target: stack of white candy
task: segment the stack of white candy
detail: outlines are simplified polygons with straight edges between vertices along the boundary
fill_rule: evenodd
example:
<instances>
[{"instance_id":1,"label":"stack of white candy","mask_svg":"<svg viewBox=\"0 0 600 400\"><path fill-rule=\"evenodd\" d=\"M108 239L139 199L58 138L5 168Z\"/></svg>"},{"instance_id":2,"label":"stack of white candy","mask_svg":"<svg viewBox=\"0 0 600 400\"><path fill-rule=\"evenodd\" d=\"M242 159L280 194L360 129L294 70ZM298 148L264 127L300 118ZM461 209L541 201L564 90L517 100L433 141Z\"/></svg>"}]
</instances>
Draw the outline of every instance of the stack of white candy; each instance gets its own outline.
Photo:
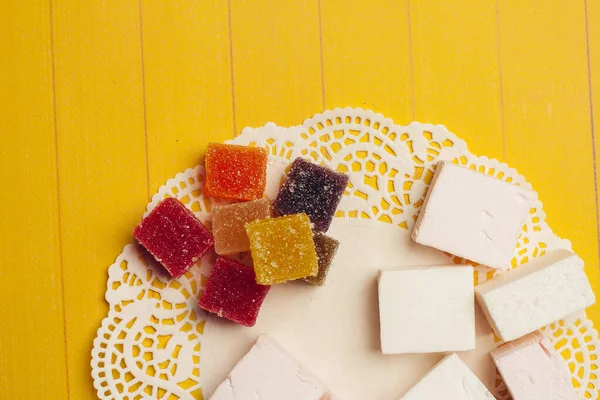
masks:
<instances>
[{"instance_id":1,"label":"stack of white candy","mask_svg":"<svg viewBox=\"0 0 600 400\"><path fill-rule=\"evenodd\" d=\"M565 250L556 250L474 287L472 266L448 265L433 267L417 267L379 272L379 299L381 347L383 354L424 353L466 351L475 349L475 296L497 336L507 342L491 352L491 356L515 400L578 400L566 364L537 330L551 323L594 304L595 298L583 268L583 262L577 255ZM414 241L499 270L509 271L519 236L536 196L534 192L451 163L441 162L438 167L412 235ZM323 384L268 337L262 335L251 350L237 365L212 396L211 400L241 400L255 398L263 400L323 400L334 399ZM449 354L403 396L401 400L490 400L495 398L456 354Z\"/></svg>"},{"instance_id":2,"label":"stack of white candy","mask_svg":"<svg viewBox=\"0 0 600 400\"><path fill-rule=\"evenodd\" d=\"M495 334L506 343L492 352L492 357L514 400L573 400L578 398L571 384L568 368L562 359L536 330L594 304L595 297L583 268L583 262L577 255L565 250L556 250L473 288L472 268L463 266L424 267L382 272L379 278L379 292L382 352L392 354L468 350L475 348L473 291ZM499 270L509 271L519 236L535 199L535 193L484 174L444 161L439 165L412 234L414 241ZM450 356L439 364L401 399L408 400L450 399L459 400L494 399L489 392L456 356ZM443 332L439 338L430 332Z\"/></svg>"}]
</instances>

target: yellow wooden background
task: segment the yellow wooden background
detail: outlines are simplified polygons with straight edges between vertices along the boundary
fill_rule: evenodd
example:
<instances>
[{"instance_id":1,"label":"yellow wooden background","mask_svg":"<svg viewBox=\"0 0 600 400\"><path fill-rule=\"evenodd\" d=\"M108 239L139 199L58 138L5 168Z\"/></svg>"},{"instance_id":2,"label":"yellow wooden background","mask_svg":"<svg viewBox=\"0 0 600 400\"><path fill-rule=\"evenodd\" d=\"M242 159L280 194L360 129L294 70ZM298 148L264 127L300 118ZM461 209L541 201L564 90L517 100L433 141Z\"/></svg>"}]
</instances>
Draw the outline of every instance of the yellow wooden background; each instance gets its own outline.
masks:
<instances>
[{"instance_id":1,"label":"yellow wooden background","mask_svg":"<svg viewBox=\"0 0 600 400\"><path fill-rule=\"evenodd\" d=\"M282 125L298 124L322 109L348 105L374 109L402 124L414 120L444 124L467 141L472 151L508 162L526 176L543 199L549 222L558 234L572 240L575 250L584 258L595 289L599 290L598 249L598 183L596 175L600 137L600 0L370 0L307 0L301 1L265 0L1 0L0 5L0 327L0 399L94 399L89 363L92 340L108 305L103 302L108 267L126 243L150 196L166 179L198 162L208 141L230 139L245 126L259 126L270 120ZM600 306L589 312L600 326Z\"/></svg>"}]
</instances>

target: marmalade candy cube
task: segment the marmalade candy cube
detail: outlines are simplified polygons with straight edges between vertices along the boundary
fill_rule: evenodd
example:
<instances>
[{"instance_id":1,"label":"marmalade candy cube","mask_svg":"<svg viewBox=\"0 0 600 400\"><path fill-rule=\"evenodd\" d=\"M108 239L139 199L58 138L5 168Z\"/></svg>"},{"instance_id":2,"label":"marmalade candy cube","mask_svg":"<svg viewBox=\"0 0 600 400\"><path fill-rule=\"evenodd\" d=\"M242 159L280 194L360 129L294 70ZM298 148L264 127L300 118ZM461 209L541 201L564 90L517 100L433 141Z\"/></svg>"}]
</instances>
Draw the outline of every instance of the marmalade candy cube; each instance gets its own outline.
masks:
<instances>
[{"instance_id":1,"label":"marmalade candy cube","mask_svg":"<svg viewBox=\"0 0 600 400\"><path fill-rule=\"evenodd\" d=\"M277 218L269 218L253 222L246 225L246 230L248 234L257 282L264 285L270 285L317 275L318 271L318 264L312 234L310 220L306 214L296 214Z\"/></svg>"},{"instance_id":2,"label":"marmalade candy cube","mask_svg":"<svg viewBox=\"0 0 600 400\"><path fill-rule=\"evenodd\" d=\"M308 215L316 231L327 231L349 180L348 176L334 171L326 167L315 164L298 157L293 163L281 189L274 203L274 209L280 215L286 215L300 213L304 213Z\"/></svg>"},{"instance_id":3,"label":"marmalade candy cube","mask_svg":"<svg viewBox=\"0 0 600 400\"><path fill-rule=\"evenodd\" d=\"M265 189L266 181L267 152L265 148L215 143L210 143L207 148L205 160L205 168L204 193L209 196L245 200L252 200L261 198Z\"/></svg>"},{"instance_id":4,"label":"marmalade candy cube","mask_svg":"<svg viewBox=\"0 0 600 400\"><path fill-rule=\"evenodd\" d=\"M254 326L260 309L270 287L257 284L255 280L255 274L252 268L233 260L220 256L215 263L199 302L201 308L218 316L248 327Z\"/></svg>"},{"instance_id":5,"label":"marmalade candy cube","mask_svg":"<svg viewBox=\"0 0 600 400\"><path fill-rule=\"evenodd\" d=\"M317 286L323 286L324 284L329 270L336 253L339 246L339 241L324 234L319 232L316 232L313 237L316 252L318 259L318 267L319 271L316 276L304 278L307 282Z\"/></svg>"},{"instance_id":6,"label":"marmalade candy cube","mask_svg":"<svg viewBox=\"0 0 600 400\"><path fill-rule=\"evenodd\" d=\"M214 246L213 236L195 216L192 211L186 208L178 199L169 197L161 201L140 223L134 230L133 235L154 257L157 261L163 265L172 277L177 278L181 276L186 272L205 254Z\"/></svg>"},{"instance_id":7,"label":"marmalade candy cube","mask_svg":"<svg viewBox=\"0 0 600 400\"><path fill-rule=\"evenodd\" d=\"M216 206L212 212L212 221L213 235L215 239L215 252L220 255L228 255L248 251L250 250L250 245L245 228L245 224L258 220L267 218L271 216L270 201L266 198L240 203Z\"/></svg>"}]
</instances>

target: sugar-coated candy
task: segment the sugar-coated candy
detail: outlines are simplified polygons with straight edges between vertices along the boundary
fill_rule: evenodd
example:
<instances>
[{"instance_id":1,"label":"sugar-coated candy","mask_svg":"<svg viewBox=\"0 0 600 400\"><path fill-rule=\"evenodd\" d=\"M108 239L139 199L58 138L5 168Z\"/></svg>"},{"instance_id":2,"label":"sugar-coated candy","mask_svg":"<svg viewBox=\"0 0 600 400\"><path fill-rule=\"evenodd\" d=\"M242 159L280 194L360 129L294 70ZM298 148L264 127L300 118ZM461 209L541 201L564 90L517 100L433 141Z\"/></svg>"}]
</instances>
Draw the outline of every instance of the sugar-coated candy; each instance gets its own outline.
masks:
<instances>
[{"instance_id":1,"label":"sugar-coated candy","mask_svg":"<svg viewBox=\"0 0 600 400\"><path fill-rule=\"evenodd\" d=\"M516 339L572 314L583 310L596 302L594 291L585 272L583 259L566 249L555 249L539 257L530 260L509 273L499 275L476 286L475 294L483 312L497 336L506 342Z\"/></svg>"},{"instance_id":2,"label":"sugar-coated candy","mask_svg":"<svg viewBox=\"0 0 600 400\"><path fill-rule=\"evenodd\" d=\"M200 307L221 317L246 326L254 326L263 301L271 287L257 284L255 280L255 274L252 268L233 260L223 257L219 257L214 265L199 303Z\"/></svg>"},{"instance_id":3,"label":"sugar-coated candy","mask_svg":"<svg viewBox=\"0 0 600 400\"><path fill-rule=\"evenodd\" d=\"M318 260L318 265L319 271L317 275L313 277L309 277L305 278L306 281L314 285L321 286L324 284L331 264L339 246L339 242L336 240L322 233L318 232L314 234L313 239Z\"/></svg>"},{"instance_id":4,"label":"sugar-coated candy","mask_svg":"<svg viewBox=\"0 0 600 400\"><path fill-rule=\"evenodd\" d=\"M286 177L283 185L274 203L274 210L281 215L304 213L308 215L316 231L327 231L333 218L344 191L348 183L348 176L334 171L326 167L315 164L298 157L292 164L289 172Z\"/></svg>"},{"instance_id":5,"label":"sugar-coated candy","mask_svg":"<svg viewBox=\"0 0 600 400\"><path fill-rule=\"evenodd\" d=\"M296 214L282 217L264 219L247 224L246 229L249 238L256 279L259 284L270 285L317 275L318 271L318 264L312 234L310 220L306 214Z\"/></svg>"},{"instance_id":6,"label":"sugar-coated candy","mask_svg":"<svg viewBox=\"0 0 600 400\"><path fill-rule=\"evenodd\" d=\"M204 193L209 196L246 200L252 200L262 198L266 184L266 174L267 154L266 149L259 147L252 147L226 144L210 143L207 148L205 160L205 168L206 172L204 184Z\"/></svg>"},{"instance_id":7,"label":"sugar-coated candy","mask_svg":"<svg viewBox=\"0 0 600 400\"><path fill-rule=\"evenodd\" d=\"M251 349L237 364L222 383L217 387L210 400L327 400L333 400L326 388L313 373L297 361L271 337L262 334Z\"/></svg>"},{"instance_id":8,"label":"sugar-coated candy","mask_svg":"<svg viewBox=\"0 0 600 400\"><path fill-rule=\"evenodd\" d=\"M503 380L511 395L513 400L548 400L552 399L569 400L577 400L581 399L571 383L572 379L568 363L555 349L551 342L538 331L536 331L519 339L506 343L491 351L490 355L503 379Z\"/></svg>"},{"instance_id":9,"label":"sugar-coated candy","mask_svg":"<svg viewBox=\"0 0 600 400\"><path fill-rule=\"evenodd\" d=\"M159 203L140 223L135 229L133 235L167 270L172 277L176 278L181 276L190 268L206 253L213 247L214 241L213 236L185 205L175 198L166 198Z\"/></svg>"},{"instance_id":10,"label":"sugar-coated candy","mask_svg":"<svg viewBox=\"0 0 600 400\"><path fill-rule=\"evenodd\" d=\"M474 291L473 286L473 268L468 265L444 265L436 267L404 267L398 270L382 271L379 276L378 283L380 323L380 340L383 354L434 353L452 351L468 351L474 349L476 344Z\"/></svg>"},{"instance_id":11,"label":"sugar-coated candy","mask_svg":"<svg viewBox=\"0 0 600 400\"><path fill-rule=\"evenodd\" d=\"M479 379L459 357L455 352L447 356L437 364L399 400L495 400L495 397L489 392L485 386Z\"/></svg>"},{"instance_id":12,"label":"sugar-coated candy","mask_svg":"<svg viewBox=\"0 0 600 400\"><path fill-rule=\"evenodd\" d=\"M220 255L228 255L250 250L250 245L245 228L245 224L253 221L270 217L271 212L270 207L270 201L266 198L240 203L216 206L212 212L212 223L213 233L215 240L215 252Z\"/></svg>"},{"instance_id":13,"label":"sugar-coated candy","mask_svg":"<svg viewBox=\"0 0 600 400\"><path fill-rule=\"evenodd\" d=\"M537 195L533 191L460 165L455 164L451 161L443 161L438 163L435 173L420 211L411 235L412 239L419 244L432 247L495 269L506 270L511 269L511 261L516 254L517 242Z\"/></svg>"}]
</instances>

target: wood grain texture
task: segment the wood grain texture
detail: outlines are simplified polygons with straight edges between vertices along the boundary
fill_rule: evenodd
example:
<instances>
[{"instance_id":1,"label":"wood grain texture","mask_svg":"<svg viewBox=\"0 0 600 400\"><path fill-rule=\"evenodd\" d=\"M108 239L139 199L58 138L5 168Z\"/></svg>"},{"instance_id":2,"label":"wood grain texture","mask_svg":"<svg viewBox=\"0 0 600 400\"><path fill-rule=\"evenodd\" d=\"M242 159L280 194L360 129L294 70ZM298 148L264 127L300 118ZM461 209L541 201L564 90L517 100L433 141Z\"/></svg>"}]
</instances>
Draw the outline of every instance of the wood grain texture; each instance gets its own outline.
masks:
<instances>
[{"instance_id":1,"label":"wood grain texture","mask_svg":"<svg viewBox=\"0 0 600 400\"><path fill-rule=\"evenodd\" d=\"M543 201L548 223L559 236L571 239L574 250L586 261L586 269L596 292L599 286L596 197L591 129L586 45L585 10L583 1L559 1L551 3L540 0L527 2L499 0L499 21L501 64L502 70L507 163L525 175ZM596 319L600 316L597 304L589 310Z\"/></svg>"},{"instance_id":2,"label":"wood grain texture","mask_svg":"<svg viewBox=\"0 0 600 400\"><path fill-rule=\"evenodd\" d=\"M109 309L103 299L106 288L107 268L131 239L131 232L141 216L147 199L147 183L140 46L139 8L137 2L114 0L54 0L53 20L56 67L56 102L62 246L65 295L67 359L69 370L69 397L73 399L92 399L95 395L90 376L90 354L96 330Z\"/></svg>"},{"instance_id":3,"label":"wood grain texture","mask_svg":"<svg viewBox=\"0 0 600 400\"><path fill-rule=\"evenodd\" d=\"M203 1L189 0L173 2L158 0L142 0L143 51L148 142L148 166L150 194L154 192L178 171L182 171L199 163L209 141L223 141L234 137L228 5L226 1Z\"/></svg>"},{"instance_id":4,"label":"wood grain texture","mask_svg":"<svg viewBox=\"0 0 600 400\"><path fill-rule=\"evenodd\" d=\"M341 7L339 1L321 0L324 95L325 109L348 106L361 107L382 113L400 123L407 123L413 120L413 97L411 81L410 34L408 12L408 4L406 0L393 2L378 0L367 3L360 0L349 0Z\"/></svg>"},{"instance_id":5,"label":"wood grain texture","mask_svg":"<svg viewBox=\"0 0 600 400\"><path fill-rule=\"evenodd\" d=\"M589 86L589 90L591 109L590 119L592 123L592 133L594 141L594 173L596 193L596 217L600 218L599 212L600 206L600 183L599 179L600 169L600 23L600 1L594 0L586 0L586 12L587 10L586 26L588 35L587 39ZM600 327L600 307L595 307L591 313L596 325L596 329ZM587 271L591 270L592 279L596 278L596 287L600 288L597 275L594 274L594 265ZM589 239L591 241L600 239L597 235ZM595 272L600 268L596 265ZM599 225L600 225L600 220L597 220Z\"/></svg>"},{"instance_id":6,"label":"wood grain texture","mask_svg":"<svg viewBox=\"0 0 600 400\"><path fill-rule=\"evenodd\" d=\"M589 70L591 112L591 119L593 123L593 132L595 141L596 173L598 170L598 165L600 154L600 61L600 24L597 22L600 21L600 1L594 0L585 0L587 15L586 21L587 39L587 49L589 57L589 62L588 66ZM596 175L596 181L598 184L598 178Z\"/></svg>"},{"instance_id":7,"label":"wood grain texture","mask_svg":"<svg viewBox=\"0 0 600 400\"><path fill-rule=\"evenodd\" d=\"M410 16L414 78L415 120L443 124L450 130L466 141L471 151L475 154L504 159L500 68L498 50L498 35L496 21L496 0L470 1L427 0L410 2Z\"/></svg>"},{"instance_id":8,"label":"wood grain texture","mask_svg":"<svg viewBox=\"0 0 600 400\"><path fill-rule=\"evenodd\" d=\"M4 186L0 198L0 279L2 283L0 315L0 399L66 398L67 386L60 246L53 89L52 42L49 1L41 0L26 3L4 2L0 4L0 59L0 179Z\"/></svg>"},{"instance_id":9,"label":"wood grain texture","mask_svg":"<svg viewBox=\"0 0 600 400\"><path fill-rule=\"evenodd\" d=\"M559 235L570 239L582 258L595 289L600 294L598 247L598 180L600 143L600 2L596 0L483 0L479 2L439 0L355 0L231 1L155 0L3 0L0 4L0 178L7 188L20 189L0 197L0 299L5 306L0 313L0 399L95 399L90 376L89 358L94 334L107 310L104 299L108 267L131 237L131 231L142 215L149 196L170 177L200 161L207 142L228 140L247 126L261 126L270 120L284 126L298 124L325 108L350 105L373 109L403 124L415 120L444 124L468 143L472 152L499 158L522 172L540 194L550 224ZM588 312L599 326L600 306ZM23 280L27 285L10 285Z\"/></svg>"},{"instance_id":10,"label":"wood grain texture","mask_svg":"<svg viewBox=\"0 0 600 400\"><path fill-rule=\"evenodd\" d=\"M322 97L318 0L311 0L284 2L276 2L265 0L246 1L242 0L230 0L231 29L236 135L246 126L259 127L270 121L282 126L297 125L323 108Z\"/></svg>"}]
</instances>

